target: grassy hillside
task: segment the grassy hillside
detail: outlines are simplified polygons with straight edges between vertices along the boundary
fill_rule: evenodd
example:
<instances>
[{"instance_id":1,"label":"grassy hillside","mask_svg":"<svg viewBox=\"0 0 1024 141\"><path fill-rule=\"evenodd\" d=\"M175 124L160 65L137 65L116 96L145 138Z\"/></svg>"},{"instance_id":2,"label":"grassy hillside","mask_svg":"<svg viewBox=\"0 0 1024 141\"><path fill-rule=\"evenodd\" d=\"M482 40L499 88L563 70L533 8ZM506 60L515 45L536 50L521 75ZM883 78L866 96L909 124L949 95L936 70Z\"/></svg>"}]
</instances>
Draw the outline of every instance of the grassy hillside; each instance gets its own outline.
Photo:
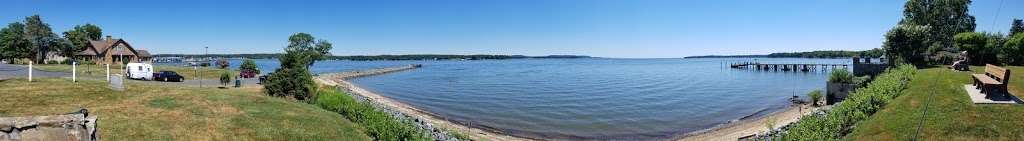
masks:
<instances>
[{"instance_id":1,"label":"grassy hillside","mask_svg":"<svg viewBox=\"0 0 1024 141\"><path fill-rule=\"evenodd\" d=\"M353 123L336 113L324 110L312 105L266 96L260 92L260 88L252 87L237 89L206 89L186 87L170 87L155 85L130 83L126 91L120 92L107 89L107 83L100 81L84 81L73 83L65 79L50 78L52 79L36 79L36 82L28 82L24 79L0 80L0 112L0 116L23 116L60 114L74 111L80 107L88 108L93 114L98 115L101 138L105 140L370 140L365 133L365 129Z\"/></svg>"},{"instance_id":2,"label":"grassy hillside","mask_svg":"<svg viewBox=\"0 0 1024 141\"><path fill-rule=\"evenodd\" d=\"M908 89L904 90L902 96L898 97L883 109L860 124L855 129L847 138L853 140L911 140L915 137L919 140L1024 140L1024 105L974 105L963 89L963 85L971 83L970 73L983 73L984 67L971 67L975 72L962 72L941 68L921 69L912 81ZM1024 67L1009 67L1012 71L1009 87L1009 91L1019 97L1024 96Z\"/></svg>"}]
</instances>

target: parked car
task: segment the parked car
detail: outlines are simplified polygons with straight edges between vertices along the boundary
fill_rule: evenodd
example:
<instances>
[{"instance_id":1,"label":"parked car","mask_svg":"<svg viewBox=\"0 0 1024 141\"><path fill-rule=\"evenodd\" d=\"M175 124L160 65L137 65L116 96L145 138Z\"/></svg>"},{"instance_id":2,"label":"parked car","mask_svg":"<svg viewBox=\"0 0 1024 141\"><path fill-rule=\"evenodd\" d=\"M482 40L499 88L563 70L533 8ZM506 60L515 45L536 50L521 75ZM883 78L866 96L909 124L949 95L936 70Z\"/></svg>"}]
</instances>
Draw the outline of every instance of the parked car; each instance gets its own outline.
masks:
<instances>
[{"instance_id":1,"label":"parked car","mask_svg":"<svg viewBox=\"0 0 1024 141\"><path fill-rule=\"evenodd\" d=\"M172 71L161 71L153 74L153 75L154 80L162 81L166 81L181 82L184 80L183 76L178 75L176 72Z\"/></svg>"},{"instance_id":2,"label":"parked car","mask_svg":"<svg viewBox=\"0 0 1024 141\"><path fill-rule=\"evenodd\" d=\"M128 78L132 79L145 80L152 80L153 76L152 65L143 63L128 63L127 65L126 63L125 74L126 74Z\"/></svg>"},{"instance_id":3,"label":"parked car","mask_svg":"<svg viewBox=\"0 0 1024 141\"><path fill-rule=\"evenodd\" d=\"M259 80L258 84L262 84L261 85L265 83L265 81L267 81L269 77L269 75L271 75L274 73L267 73L269 74L259 76L258 80L259 78Z\"/></svg>"},{"instance_id":4,"label":"parked car","mask_svg":"<svg viewBox=\"0 0 1024 141\"><path fill-rule=\"evenodd\" d=\"M242 72L241 70L240 76L243 78L252 78L256 77L257 73L256 75L255 71L247 70L243 70Z\"/></svg>"}]
</instances>

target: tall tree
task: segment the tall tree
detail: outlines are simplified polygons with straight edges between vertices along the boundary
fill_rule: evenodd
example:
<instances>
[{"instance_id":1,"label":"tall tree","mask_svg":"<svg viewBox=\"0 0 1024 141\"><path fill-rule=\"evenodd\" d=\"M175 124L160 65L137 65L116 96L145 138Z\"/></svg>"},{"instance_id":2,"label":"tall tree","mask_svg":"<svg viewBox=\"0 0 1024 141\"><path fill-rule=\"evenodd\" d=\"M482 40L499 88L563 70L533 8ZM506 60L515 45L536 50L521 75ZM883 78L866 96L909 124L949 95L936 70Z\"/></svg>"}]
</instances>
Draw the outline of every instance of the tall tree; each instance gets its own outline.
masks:
<instances>
[{"instance_id":1,"label":"tall tree","mask_svg":"<svg viewBox=\"0 0 1024 141\"><path fill-rule=\"evenodd\" d=\"M924 46L928 46L928 33L930 33L930 26L910 25L903 25L901 24L888 31L885 35L885 40L882 47L885 52L890 64L903 63L912 63L916 65L924 65L925 63L923 51L925 50Z\"/></svg>"},{"instance_id":2,"label":"tall tree","mask_svg":"<svg viewBox=\"0 0 1024 141\"><path fill-rule=\"evenodd\" d=\"M288 38L289 44L285 49L286 53L279 58L281 66L272 73L267 80L264 89L267 94L273 96L289 96L299 100L315 100L317 88L308 69L315 61L322 59L329 54L328 52L332 49L332 45L328 42L323 40L317 40L309 34L305 33L296 33Z\"/></svg>"},{"instance_id":3,"label":"tall tree","mask_svg":"<svg viewBox=\"0 0 1024 141\"><path fill-rule=\"evenodd\" d=\"M70 42L71 46L60 51L62 55L67 56L73 56L75 53L83 51L88 45L90 40L99 40L102 35L102 29L95 25L86 23L88 24L82 25L76 25L73 29L63 32L64 37Z\"/></svg>"},{"instance_id":4,"label":"tall tree","mask_svg":"<svg viewBox=\"0 0 1024 141\"><path fill-rule=\"evenodd\" d=\"M1024 34L1017 34L1009 37L1004 44L1002 53L1004 54L1007 59L1007 63L1014 65L1024 65L1024 51Z\"/></svg>"},{"instance_id":5,"label":"tall tree","mask_svg":"<svg viewBox=\"0 0 1024 141\"><path fill-rule=\"evenodd\" d=\"M293 34L293 35L289 37L289 45L285 49L286 53L300 53L300 58L311 59L309 60L298 60L304 62L307 66L311 66L315 61L324 59L329 56L329 52L332 48L332 44L327 41L323 40L316 40L312 35L305 33L300 33Z\"/></svg>"},{"instance_id":6,"label":"tall tree","mask_svg":"<svg viewBox=\"0 0 1024 141\"><path fill-rule=\"evenodd\" d=\"M10 23L7 27L0 29L0 59L4 59L9 60L21 58L28 58L32 55L30 53L31 47L31 43L25 36L25 25L19 22Z\"/></svg>"},{"instance_id":7,"label":"tall tree","mask_svg":"<svg viewBox=\"0 0 1024 141\"><path fill-rule=\"evenodd\" d=\"M928 49L923 50L925 55L937 54L943 51L952 51L953 36L958 33L974 31L976 26L975 21L975 17L968 13L968 7L972 1L969 0L908 0L905 4L903 13L904 17L899 24L904 24L926 26L930 26L929 37L929 41L928 46L921 46Z\"/></svg>"},{"instance_id":8,"label":"tall tree","mask_svg":"<svg viewBox=\"0 0 1024 141\"><path fill-rule=\"evenodd\" d=\"M998 34L978 32L963 32L965 33L960 33L954 36L954 46L959 50L968 52L969 63L977 65L992 64L998 64L998 59L1000 55L1002 45L1004 40L1002 35Z\"/></svg>"},{"instance_id":9,"label":"tall tree","mask_svg":"<svg viewBox=\"0 0 1024 141\"><path fill-rule=\"evenodd\" d=\"M25 18L25 33L26 37L32 44L32 54L36 54L35 60L38 62L42 62L45 58L45 54L53 49L50 48L58 46L60 41L56 34L54 34L48 24L44 23L41 19L39 15L34 15Z\"/></svg>"},{"instance_id":10,"label":"tall tree","mask_svg":"<svg viewBox=\"0 0 1024 141\"><path fill-rule=\"evenodd\" d=\"M1024 32L1024 22L1022 22L1022 19L1014 19L1011 25L1008 37L1012 37L1013 36L1017 33Z\"/></svg>"}]
</instances>

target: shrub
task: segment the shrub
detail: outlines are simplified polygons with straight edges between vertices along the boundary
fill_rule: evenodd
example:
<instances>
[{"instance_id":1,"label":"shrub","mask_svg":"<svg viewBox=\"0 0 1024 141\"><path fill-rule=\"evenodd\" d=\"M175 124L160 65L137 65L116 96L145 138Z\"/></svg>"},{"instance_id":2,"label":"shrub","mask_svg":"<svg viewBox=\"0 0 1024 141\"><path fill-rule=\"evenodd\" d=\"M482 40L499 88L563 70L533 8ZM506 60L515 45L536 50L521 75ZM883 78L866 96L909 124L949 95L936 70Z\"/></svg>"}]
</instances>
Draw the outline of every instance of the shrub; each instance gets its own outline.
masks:
<instances>
[{"instance_id":1,"label":"shrub","mask_svg":"<svg viewBox=\"0 0 1024 141\"><path fill-rule=\"evenodd\" d=\"M824 114L819 115L817 114L804 116L784 133L775 137L782 140L837 140L852 130L853 125L865 119L879 110L887 104L893 99L900 95L902 90L907 87L907 84L915 73L917 69L913 66L904 64L889 70L879 76L867 86L856 91L850 94L846 100L836 105Z\"/></svg>"},{"instance_id":2,"label":"shrub","mask_svg":"<svg viewBox=\"0 0 1024 141\"><path fill-rule=\"evenodd\" d=\"M252 72L256 74L259 74L260 72L254 60L252 59L246 59L240 64L239 69L239 71L244 72L248 71Z\"/></svg>"},{"instance_id":3,"label":"shrub","mask_svg":"<svg viewBox=\"0 0 1024 141\"><path fill-rule=\"evenodd\" d=\"M361 125L367 128L368 134L376 140L397 141L427 141L432 139L426 132L420 129L410 121L400 119L393 117L390 113L379 110L369 103L358 102L349 95L332 89L318 92L320 97L315 100L315 105L327 110L339 113L348 119Z\"/></svg>"},{"instance_id":4,"label":"shrub","mask_svg":"<svg viewBox=\"0 0 1024 141\"><path fill-rule=\"evenodd\" d=\"M293 67L289 68L280 68L268 77L264 86L265 91L268 95L280 97L291 97L297 100L308 100L313 96L316 91L316 85L312 78L312 76L305 67Z\"/></svg>"},{"instance_id":5,"label":"shrub","mask_svg":"<svg viewBox=\"0 0 1024 141\"><path fill-rule=\"evenodd\" d=\"M809 99L810 97L810 102L811 102L813 106L818 106L819 103L823 95L821 90L814 90L808 94Z\"/></svg>"},{"instance_id":6,"label":"shrub","mask_svg":"<svg viewBox=\"0 0 1024 141\"><path fill-rule=\"evenodd\" d=\"M854 77L852 81L852 82L855 86L859 88L860 87L866 86L869 81L870 83L871 77L869 76L860 76L858 77Z\"/></svg>"},{"instance_id":7,"label":"shrub","mask_svg":"<svg viewBox=\"0 0 1024 141\"><path fill-rule=\"evenodd\" d=\"M829 82L838 83L852 83L853 81L853 77L851 73L846 69L839 69L835 70L830 73Z\"/></svg>"},{"instance_id":8,"label":"shrub","mask_svg":"<svg viewBox=\"0 0 1024 141\"><path fill-rule=\"evenodd\" d=\"M220 82L222 85L223 86L227 86L231 81L231 72L226 70L222 72L220 76Z\"/></svg>"},{"instance_id":9,"label":"shrub","mask_svg":"<svg viewBox=\"0 0 1024 141\"><path fill-rule=\"evenodd\" d=\"M1015 34L1007 39L1003 46L1003 51L1001 51L1003 58L1004 62L1009 64L1016 65L1024 65L1024 55L1020 55L1024 53L1024 34L1018 34Z\"/></svg>"}]
</instances>

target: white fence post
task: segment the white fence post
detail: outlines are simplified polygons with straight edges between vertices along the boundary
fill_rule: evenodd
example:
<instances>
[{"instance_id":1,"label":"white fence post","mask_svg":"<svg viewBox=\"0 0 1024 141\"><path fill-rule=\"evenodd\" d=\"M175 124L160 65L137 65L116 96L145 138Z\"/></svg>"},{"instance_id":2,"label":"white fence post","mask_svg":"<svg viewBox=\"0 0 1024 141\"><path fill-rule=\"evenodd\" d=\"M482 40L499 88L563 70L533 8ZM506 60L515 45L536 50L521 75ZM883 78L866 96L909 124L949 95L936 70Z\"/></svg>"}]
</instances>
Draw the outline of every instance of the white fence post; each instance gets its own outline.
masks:
<instances>
[{"instance_id":1,"label":"white fence post","mask_svg":"<svg viewBox=\"0 0 1024 141\"><path fill-rule=\"evenodd\" d=\"M34 81L33 80L33 75L32 77L33 73L32 75L33 71L33 61L29 61L29 67L28 71L29 77L28 75L29 81L30 82Z\"/></svg>"},{"instance_id":2,"label":"white fence post","mask_svg":"<svg viewBox=\"0 0 1024 141\"><path fill-rule=\"evenodd\" d=\"M110 79L110 71L109 64L105 64L106 69L106 73L104 74L106 74L106 78L105 78L109 83Z\"/></svg>"},{"instance_id":3,"label":"white fence post","mask_svg":"<svg viewBox=\"0 0 1024 141\"><path fill-rule=\"evenodd\" d=\"M72 62L72 78L73 82L77 82L77 62Z\"/></svg>"}]
</instances>

